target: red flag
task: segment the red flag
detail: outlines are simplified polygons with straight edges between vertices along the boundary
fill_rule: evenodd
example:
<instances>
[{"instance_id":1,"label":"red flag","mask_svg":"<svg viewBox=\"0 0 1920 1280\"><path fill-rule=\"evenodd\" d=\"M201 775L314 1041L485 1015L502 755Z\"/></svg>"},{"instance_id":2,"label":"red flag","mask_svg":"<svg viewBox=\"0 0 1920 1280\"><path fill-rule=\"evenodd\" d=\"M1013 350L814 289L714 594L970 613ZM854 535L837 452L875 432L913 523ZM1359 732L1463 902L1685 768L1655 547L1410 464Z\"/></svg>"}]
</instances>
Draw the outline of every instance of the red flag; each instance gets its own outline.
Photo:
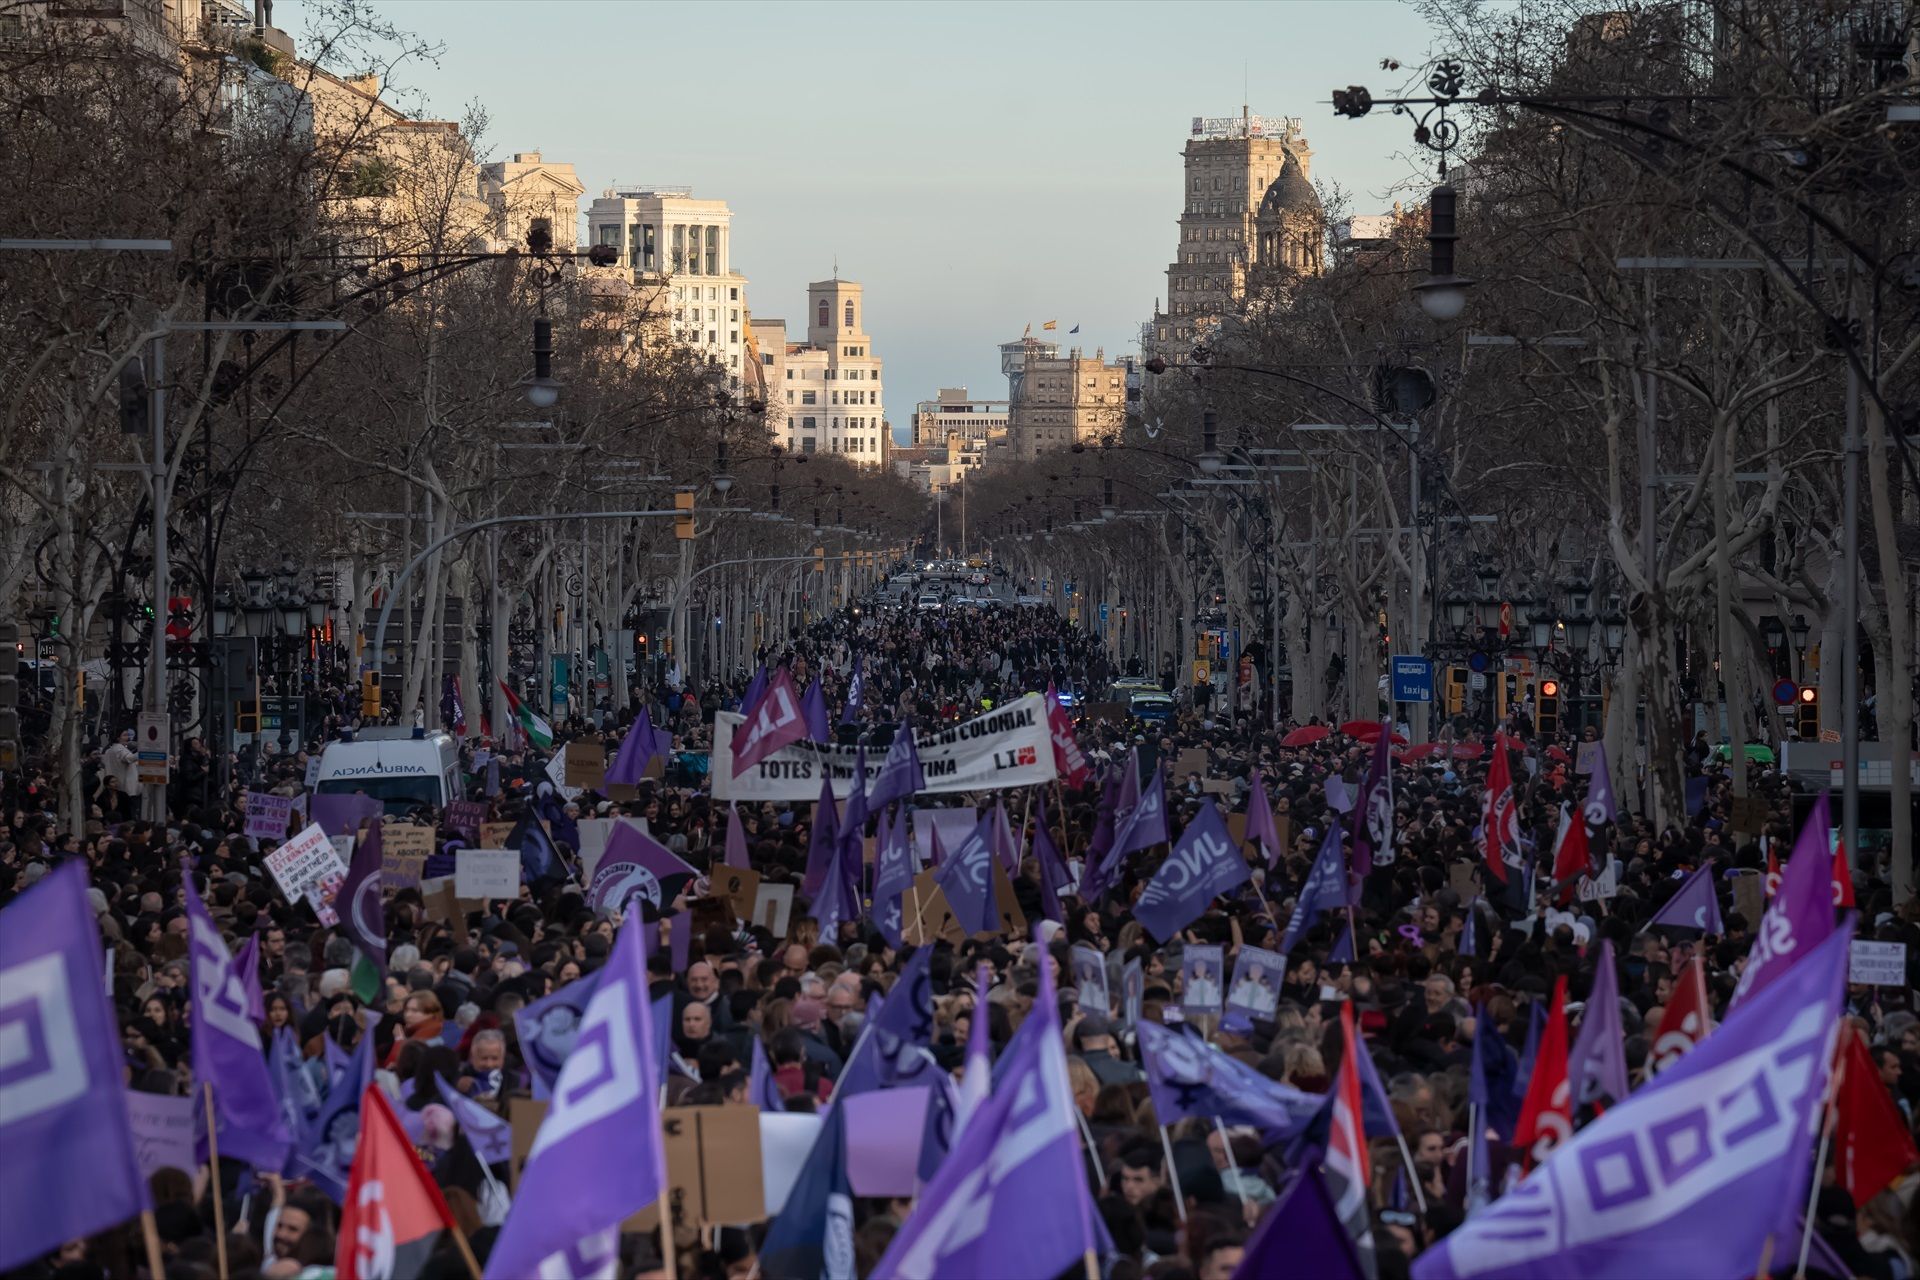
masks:
<instances>
[{"instance_id":1,"label":"red flag","mask_svg":"<svg viewBox=\"0 0 1920 1280\"><path fill-rule=\"evenodd\" d=\"M1835 907L1853 908L1856 904L1850 864L1843 840L1836 847L1832 869L1832 880Z\"/></svg>"},{"instance_id":2,"label":"red flag","mask_svg":"<svg viewBox=\"0 0 1920 1280\"><path fill-rule=\"evenodd\" d=\"M1782 875L1777 853L1770 839L1767 848L1767 868L1764 885L1765 897L1770 899L1777 893Z\"/></svg>"},{"instance_id":3,"label":"red flag","mask_svg":"<svg viewBox=\"0 0 1920 1280\"><path fill-rule=\"evenodd\" d=\"M1057 772L1066 786L1076 788L1084 785L1090 774L1090 769L1075 736L1069 715L1059 703L1055 686L1050 682L1044 697Z\"/></svg>"},{"instance_id":4,"label":"red flag","mask_svg":"<svg viewBox=\"0 0 1920 1280\"><path fill-rule=\"evenodd\" d=\"M1858 1029L1843 1026L1839 1082L1835 1090L1835 1128L1836 1174L1858 1207L1864 1205L1920 1160L1905 1120L1882 1083L1875 1059Z\"/></svg>"},{"instance_id":5,"label":"red flag","mask_svg":"<svg viewBox=\"0 0 1920 1280\"><path fill-rule=\"evenodd\" d=\"M1337 1082L1328 1153L1329 1162L1337 1158L1345 1167L1345 1172L1363 1188L1370 1186L1370 1157L1364 1130L1362 1089L1352 1003L1348 1001L1341 1004L1343 1047L1342 1063Z\"/></svg>"},{"instance_id":6,"label":"red flag","mask_svg":"<svg viewBox=\"0 0 1920 1280\"><path fill-rule=\"evenodd\" d=\"M1712 1028L1711 1006L1700 958L1696 956L1690 960L1678 978L1655 1034L1649 1061L1649 1074L1664 1070L1697 1045Z\"/></svg>"},{"instance_id":7,"label":"red flag","mask_svg":"<svg viewBox=\"0 0 1920 1280\"><path fill-rule=\"evenodd\" d=\"M781 668L774 675L751 716L736 729L732 749L732 776L737 777L756 764L793 742L805 739L808 733L807 723L787 669Z\"/></svg>"},{"instance_id":8,"label":"red flag","mask_svg":"<svg viewBox=\"0 0 1920 1280\"><path fill-rule=\"evenodd\" d=\"M1532 1168L1572 1134L1571 1093L1568 1074L1568 1040L1564 1008L1567 985L1564 975L1557 980L1545 1028L1542 1035L1514 1137L1515 1144L1522 1150L1525 1167Z\"/></svg>"},{"instance_id":9,"label":"red flag","mask_svg":"<svg viewBox=\"0 0 1920 1280\"><path fill-rule=\"evenodd\" d=\"M1497 732L1488 777L1488 786L1483 798L1482 821L1485 858L1496 879L1504 884L1508 878L1506 856L1509 852L1517 859L1519 854L1518 812L1514 799L1506 736Z\"/></svg>"},{"instance_id":10,"label":"red flag","mask_svg":"<svg viewBox=\"0 0 1920 1280\"><path fill-rule=\"evenodd\" d=\"M1558 902L1563 907L1572 901L1578 877L1591 872L1591 862L1584 814L1576 809L1565 821L1553 868L1553 878L1561 887Z\"/></svg>"},{"instance_id":11,"label":"red flag","mask_svg":"<svg viewBox=\"0 0 1920 1280\"><path fill-rule=\"evenodd\" d=\"M336 1280L396 1280L419 1273L440 1230L453 1228L453 1220L439 1189L425 1169L378 1086L370 1084L362 1098L360 1136L351 1167L336 1248Z\"/></svg>"}]
</instances>

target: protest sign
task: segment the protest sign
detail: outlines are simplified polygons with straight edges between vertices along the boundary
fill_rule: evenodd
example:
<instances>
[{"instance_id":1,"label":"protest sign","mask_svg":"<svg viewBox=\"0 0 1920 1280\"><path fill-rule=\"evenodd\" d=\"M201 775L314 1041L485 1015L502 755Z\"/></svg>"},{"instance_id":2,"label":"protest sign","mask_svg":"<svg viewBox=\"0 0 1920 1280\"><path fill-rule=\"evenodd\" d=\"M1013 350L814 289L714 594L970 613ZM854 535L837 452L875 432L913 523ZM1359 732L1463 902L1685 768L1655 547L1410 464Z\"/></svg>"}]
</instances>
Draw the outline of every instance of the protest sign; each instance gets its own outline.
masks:
<instances>
[{"instance_id":1,"label":"protest sign","mask_svg":"<svg viewBox=\"0 0 1920 1280\"><path fill-rule=\"evenodd\" d=\"M194 1099L188 1097L129 1091L125 1094L138 1168L143 1179L164 1168L178 1169L191 1177L200 1168L194 1152L195 1128L193 1114Z\"/></svg>"},{"instance_id":2,"label":"protest sign","mask_svg":"<svg viewBox=\"0 0 1920 1280\"><path fill-rule=\"evenodd\" d=\"M608 843L616 818L582 818L576 823L580 839L578 852L581 878L590 883Z\"/></svg>"},{"instance_id":3,"label":"protest sign","mask_svg":"<svg viewBox=\"0 0 1920 1280\"><path fill-rule=\"evenodd\" d=\"M1235 783L1230 779L1205 778L1201 781L1202 794L1232 797L1236 792Z\"/></svg>"},{"instance_id":4,"label":"protest sign","mask_svg":"<svg viewBox=\"0 0 1920 1280\"><path fill-rule=\"evenodd\" d=\"M1604 753L1604 743L1599 741L1584 742L1577 743L1576 752L1575 773L1581 775L1588 775L1594 773L1595 763Z\"/></svg>"},{"instance_id":5,"label":"protest sign","mask_svg":"<svg viewBox=\"0 0 1920 1280\"><path fill-rule=\"evenodd\" d=\"M316 823L308 826L267 855L264 860L266 868L289 902L306 900L313 904L323 923L337 923L337 917L330 921L332 892L347 875L347 863L339 854L325 831Z\"/></svg>"},{"instance_id":6,"label":"protest sign","mask_svg":"<svg viewBox=\"0 0 1920 1280\"><path fill-rule=\"evenodd\" d=\"M1737 797L1731 799L1729 810L1729 821L1732 830L1736 833L1758 836L1764 831L1770 808L1765 798L1757 796Z\"/></svg>"},{"instance_id":7,"label":"protest sign","mask_svg":"<svg viewBox=\"0 0 1920 1280\"><path fill-rule=\"evenodd\" d=\"M509 898L517 897L520 883L520 855L516 850L468 849L456 852L454 884L456 894L460 899Z\"/></svg>"},{"instance_id":8,"label":"protest sign","mask_svg":"<svg viewBox=\"0 0 1920 1280\"><path fill-rule=\"evenodd\" d=\"M1577 894L1580 901L1586 902L1607 900L1616 896L1619 888L1616 865L1611 861L1599 877L1579 876Z\"/></svg>"},{"instance_id":9,"label":"protest sign","mask_svg":"<svg viewBox=\"0 0 1920 1280\"><path fill-rule=\"evenodd\" d=\"M1449 864L1449 884L1463 902L1468 902L1481 894L1476 875L1476 864L1469 861L1457 861Z\"/></svg>"},{"instance_id":10,"label":"protest sign","mask_svg":"<svg viewBox=\"0 0 1920 1280\"><path fill-rule=\"evenodd\" d=\"M477 847L490 848L503 848L507 839L511 836L516 823L493 823L481 823Z\"/></svg>"},{"instance_id":11,"label":"protest sign","mask_svg":"<svg viewBox=\"0 0 1920 1280\"><path fill-rule=\"evenodd\" d=\"M1198 775L1204 779L1210 771L1207 751L1202 748L1184 748L1177 755L1172 776L1176 780L1184 781L1189 775Z\"/></svg>"},{"instance_id":12,"label":"protest sign","mask_svg":"<svg viewBox=\"0 0 1920 1280\"><path fill-rule=\"evenodd\" d=\"M469 841L479 841L481 826L486 820L489 809L488 803L478 801L456 800L447 805L442 821L442 826Z\"/></svg>"},{"instance_id":13,"label":"protest sign","mask_svg":"<svg viewBox=\"0 0 1920 1280\"><path fill-rule=\"evenodd\" d=\"M564 783L569 787L583 791L598 788L604 780L606 769L605 751L602 745L596 742L574 741L566 744L565 755Z\"/></svg>"},{"instance_id":14,"label":"protest sign","mask_svg":"<svg viewBox=\"0 0 1920 1280\"><path fill-rule=\"evenodd\" d=\"M279 841L285 839L295 802L294 797L277 795L265 792L249 791L246 798L247 817L245 834L253 838Z\"/></svg>"},{"instance_id":15,"label":"protest sign","mask_svg":"<svg viewBox=\"0 0 1920 1280\"><path fill-rule=\"evenodd\" d=\"M795 886L791 884L762 884L757 885L752 914L753 922L765 927L777 938L784 938L787 933L795 895Z\"/></svg>"},{"instance_id":16,"label":"protest sign","mask_svg":"<svg viewBox=\"0 0 1920 1280\"><path fill-rule=\"evenodd\" d=\"M575 800L583 792L583 788L569 784L567 780L567 759L570 748L575 744L563 744L549 761L545 770L546 775L566 800Z\"/></svg>"},{"instance_id":17,"label":"protest sign","mask_svg":"<svg viewBox=\"0 0 1920 1280\"><path fill-rule=\"evenodd\" d=\"M1246 833L1249 817L1248 813L1230 813L1225 819L1229 837L1243 853L1249 852L1246 848L1247 838Z\"/></svg>"},{"instance_id":18,"label":"protest sign","mask_svg":"<svg viewBox=\"0 0 1920 1280\"><path fill-rule=\"evenodd\" d=\"M1742 869L1729 876L1735 910L1744 917L1749 929L1757 927L1765 911L1765 877L1761 872L1751 869Z\"/></svg>"},{"instance_id":19,"label":"protest sign","mask_svg":"<svg viewBox=\"0 0 1920 1280\"><path fill-rule=\"evenodd\" d=\"M927 945L937 940L944 940L957 947L967 936L954 913L944 891L937 881L937 869L929 868L920 873L902 896L902 937L910 945Z\"/></svg>"},{"instance_id":20,"label":"protest sign","mask_svg":"<svg viewBox=\"0 0 1920 1280\"><path fill-rule=\"evenodd\" d=\"M1898 942L1886 942L1855 940L1850 943L1848 982L1853 984L1902 987L1906 986L1906 944Z\"/></svg>"},{"instance_id":21,"label":"protest sign","mask_svg":"<svg viewBox=\"0 0 1920 1280\"><path fill-rule=\"evenodd\" d=\"M755 919L755 907L761 882L761 874L750 869L718 865L711 870L709 880L711 893L726 900L737 919Z\"/></svg>"},{"instance_id":22,"label":"protest sign","mask_svg":"<svg viewBox=\"0 0 1920 1280\"><path fill-rule=\"evenodd\" d=\"M322 763L322 757L318 752L308 758L305 769L303 785L303 790L312 791L319 781Z\"/></svg>"},{"instance_id":23,"label":"protest sign","mask_svg":"<svg viewBox=\"0 0 1920 1280\"><path fill-rule=\"evenodd\" d=\"M660 1113L669 1185L665 1199L673 1208L674 1221L681 1226L702 1227L760 1221L766 1214L761 1165L759 1113L754 1107L723 1106L674 1107ZM649 1231L658 1225L658 1203L629 1218L623 1230Z\"/></svg>"},{"instance_id":24,"label":"protest sign","mask_svg":"<svg viewBox=\"0 0 1920 1280\"><path fill-rule=\"evenodd\" d=\"M382 828L382 850L389 858L397 855L406 857L417 856L423 858L436 851L436 834L433 828L408 822L388 821Z\"/></svg>"}]
</instances>

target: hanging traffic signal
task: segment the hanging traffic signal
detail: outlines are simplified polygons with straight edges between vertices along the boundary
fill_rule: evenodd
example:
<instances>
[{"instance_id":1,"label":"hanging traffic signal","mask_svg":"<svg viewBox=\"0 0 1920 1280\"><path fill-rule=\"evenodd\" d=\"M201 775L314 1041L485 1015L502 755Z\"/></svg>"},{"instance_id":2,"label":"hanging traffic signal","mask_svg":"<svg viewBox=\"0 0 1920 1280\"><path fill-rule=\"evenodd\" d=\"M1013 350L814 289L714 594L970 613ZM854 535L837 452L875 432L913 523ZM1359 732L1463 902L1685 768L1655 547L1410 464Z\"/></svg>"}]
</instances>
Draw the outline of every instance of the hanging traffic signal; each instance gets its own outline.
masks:
<instances>
[{"instance_id":1,"label":"hanging traffic signal","mask_svg":"<svg viewBox=\"0 0 1920 1280\"><path fill-rule=\"evenodd\" d=\"M1799 690L1795 707L1795 719L1798 736L1804 741L1818 741L1820 733L1819 689L1809 684Z\"/></svg>"},{"instance_id":2,"label":"hanging traffic signal","mask_svg":"<svg viewBox=\"0 0 1920 1280\"><path fill-rule=\"evenodd\" d=\"M377 719L381 713L381 674L376 671L369 671L362 674L361 699L361 715L363 719Z\"/></svg>"},{"instance_id":3,"label":"hanging traffic signal","mask_svg":"<svg viewBox=\"0 0 1920 1280\"><path fill-rule=\"evenodd\" d=\"M1535 711L1535 731L1544 739L1555 737L1559 731L1561 715L1561 700L1559 683L1552 679L1545 679L1539 683Z\"/></svg>"},{"instance_id":4,"label":"hanging traffic signal","mask_svg":"<svg viewBox=\"0 0 1920 1280\"><path fill-rule=\"evenodd\" d=\"M1469 679L1469 674L1464 667L1451 666L1446 669L1445 688L1445 709L1448 716L1464 715Z\"/></svg>"},{"instance_id":5,"label":"hanging traffic signal","mask_svg":"<svg viewBox=\"0 0 1920 1280\"><path fill-rule=\"evenodd\" d=\"M826 570L825 552L823 546L815 546L814 551L815 563L814 567L816 572L824 574Z\"/></svg>"},{"instance_id":6,"label":"hanging traffic signal","mask_svg":"<svg viewBox=\"0 0 1920 1280\"><path fill-rule=\"evenodd\" d=\"M692 540L695 536L694 502L695 496L691 489L679 489L674 493L675 521L675 535L678 540Z\"/></svg>"}]
</instances>

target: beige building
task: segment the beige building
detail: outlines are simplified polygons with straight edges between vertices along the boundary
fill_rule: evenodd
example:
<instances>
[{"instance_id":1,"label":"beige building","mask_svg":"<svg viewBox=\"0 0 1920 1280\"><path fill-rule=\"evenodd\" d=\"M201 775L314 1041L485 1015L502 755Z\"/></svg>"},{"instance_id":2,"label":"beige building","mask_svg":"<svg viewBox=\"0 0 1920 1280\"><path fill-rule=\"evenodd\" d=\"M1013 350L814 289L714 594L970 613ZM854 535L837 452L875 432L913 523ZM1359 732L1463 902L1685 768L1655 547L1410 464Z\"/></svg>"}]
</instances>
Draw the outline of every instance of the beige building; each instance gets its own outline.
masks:
<instances>
[{"instance_id":1,"label":"beige building","mask_svg":"<svg viewBox=\"0 0 1920 1280\"><path fill-rule=\"evenodd\" d=\"M742 389L748 357L746 278L731 267L731 210L724 200L695 199L689 187L650 187L627 189L608 188L590 204L587 215L589 245L613 247L652 318L653 328L671 341L706 355L725 369L731 388Z\"/></svg>"},{"instance_id":2,"label":"beige building","mask_svg":"<svg viewBox=\"0 0 1920 1280\"><path fill-rule=\"evenodd\" d=\"M1244 110L1240 117L1195 120L1184 153L1183 202L1176 259L1168 268L1168 292L1164 308L1157 307L1148 335L1150 350L1182 357L1223 317L1240 312L1249 301L1302 275L1320 273L1324 254L1324 213L1310 180L1311 153L1295 119L1254 116Z\"/></svg>"},{"instance_id":3,"label":"beige building","mask_svg":"<svg viewBox=\"0 0 1920 1280\"><path fill-rule=\"evenodd\" d=\"M1045 452L1070 446L1077 441L1090 441L1121 431L1126 413L1128 368L1124 362L1106 363L1102 349L1090 357L1073 347L1063 356L1026 356L1011 406L1008 439L1013 461L1030 461Z\"/></svg>"},{"instance_id":4,"label":"beige building","mask_svg":"<svg viewBox=\"0 0 1920 1280\"><path fill-rule=\"evenodd\" d=\"M578 247L578 208L584 189L571 164L545 161L540 151L514 153L512 159L480 166L478 178L481 197L486 201L492 217L491 235L501 250L526 247L530 230L544 229L555 252L572 254Z\"/></svg>"},{"instance_id":5,"label":"beige building","mask_svg":"<svg viewBox=\"0 0 1920 1280\"><path fill-rule=\"evenodd\" d=\"M883 361L874 353L871 339L864 328L864 294L859 283L835 279L809 284L807 339L803 342L787 341L783 322L766 320L754 333L770 388L768 424L785 447L800 453L839 453L864 466L884 467L890 451L884 408ZM784 354L769 361L776 349Z\"/></svg>"},{"instance_id":6,"label":"beige building","mask_svg":"<svg viewBox=\"0 0 1920 1280\"><path fill-rule=\"evenodd\" d=\"M936 400L917 402L913 419L912 442L915 447L943 446L949 435L957 435L963 442L979 445L982 452L988 440L1003 438L1007 432L1010 412L1010 402L978 400L969 396L966 388L939 388Z\"/></svg>"}]
</instances>

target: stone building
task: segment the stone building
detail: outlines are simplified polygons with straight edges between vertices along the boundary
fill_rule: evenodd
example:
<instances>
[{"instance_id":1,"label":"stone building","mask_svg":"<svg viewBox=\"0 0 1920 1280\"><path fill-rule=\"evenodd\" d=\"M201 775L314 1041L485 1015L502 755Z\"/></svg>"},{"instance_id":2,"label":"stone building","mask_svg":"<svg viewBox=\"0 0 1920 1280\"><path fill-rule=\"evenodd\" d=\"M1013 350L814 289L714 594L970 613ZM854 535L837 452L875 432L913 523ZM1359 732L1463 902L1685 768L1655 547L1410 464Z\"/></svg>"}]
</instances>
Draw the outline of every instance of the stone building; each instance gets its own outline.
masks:
<instances>
[{"instance_id":1,"label":"stone building","mask_svg":"<svg viewBox=\"0 0 1920 1280\"><path fill-rule=\"evenodd\" d=\"M1029 461L1046 452L1119 432L1125 422L1128 366L1122 361L1106 362L1102 349L1090 357L1073 347L1063 356L1026 355L1010 410L1008 438L1012 461Z\"/></svg>"},{"instance_id":2,"label":"stone building","mask_svg":"<svg viewBox=\"0 0 1920 1280\"><path fill-rule=\"evenodd\" d=\"M540 151L514 153L512 159L480 166L478 178L481 197L486 201L492 217L491 236L502 249L527 246L529 232L536 228L546 231L555 252L572 254L578 246L578 204L585 191L571 164L545 161Z\"/></svg>"},{"instance_id":3,"label":"stone building","mask_svg":"<svg viewBox=\"0 0 1920 1280\"><path fill-rule=\"evenodd\" d=\"M756 321L754 334L769 389L768 425L786 448L801 453L839 453L861 466L886 466L889 449L884 408L883 361L874 353L871 338L864 328L864 294L861 284L836 278L809 284L806 341L788 342L783 321Z\"/></svg>"},{"instance_id":4,"label":"stone building","mask_svg":"<svg viewBox=\"0 0 1920 1280\"><path fill-rule=\"evenodd\" d=\"M705 355L722 368L735 391L747 385L748 336L745 279L731 264L731 210L724 200L694 198L690 187L609 188L591 202L587 213L589 245L616 248L621 271L629 274L649 317L648 332Z\"/></svg>"}]
</instances>

